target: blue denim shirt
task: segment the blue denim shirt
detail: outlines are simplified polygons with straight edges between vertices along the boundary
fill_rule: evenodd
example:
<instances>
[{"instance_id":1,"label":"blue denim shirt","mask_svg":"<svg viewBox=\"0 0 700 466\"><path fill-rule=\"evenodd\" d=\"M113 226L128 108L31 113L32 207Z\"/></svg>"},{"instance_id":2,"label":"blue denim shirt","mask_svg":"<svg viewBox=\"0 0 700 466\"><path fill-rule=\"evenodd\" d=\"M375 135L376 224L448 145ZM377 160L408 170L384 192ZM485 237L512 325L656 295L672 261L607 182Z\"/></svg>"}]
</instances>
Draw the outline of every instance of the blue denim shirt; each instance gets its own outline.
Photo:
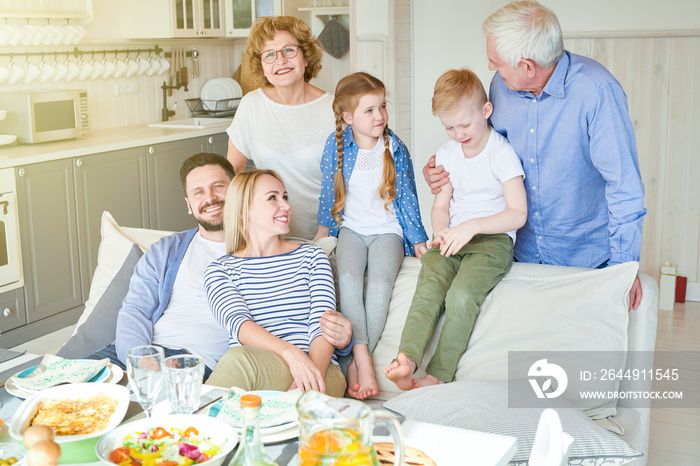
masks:
<instances>
[{"instance_id":1,"label":"blue denim shirt","mask_svg":"<svg viewBox=\"0 0 700 466\"><path fill-rule=\"evenodd\" d=\"M498 72L491 81L490 99L494 107L491 125L509 140L523 164L528 204L528 220L517 233L514 255L519 261L585 267L595 267L608 260L610 265L639 260L642 240L643 218L646 212L643 203L644 190L639 169L634 132L630 119L626 96L619 82L599 62L566 51L558 62L542 93L538 96L526 91L509 90Z\"/></svg>"},{"instance_id":2,"label":"blue denim shirt","mask_svg":"<svg viewBox=\"0 0 700 466\"><path fill-rule=\"evenodd\" d=\"M406 255L414 255L414 244L428 240L422 221L417 197L413 166L408 149L404 143L389 129L389 146L394 159L396 174L395 198L393 203L395 212L404 235L404 249ZM319 225L328 226L330 236L337 236L339 226L331 214L332 207L335 201L334 176L337 171L337 145L334 131L327 139L321 163L322 179L322 188L319 202L318 219ZM343 132L343 174L346 190L353 170L359 149L354 140L351 126L347 126Z\"/></svg>"}]
</instances>

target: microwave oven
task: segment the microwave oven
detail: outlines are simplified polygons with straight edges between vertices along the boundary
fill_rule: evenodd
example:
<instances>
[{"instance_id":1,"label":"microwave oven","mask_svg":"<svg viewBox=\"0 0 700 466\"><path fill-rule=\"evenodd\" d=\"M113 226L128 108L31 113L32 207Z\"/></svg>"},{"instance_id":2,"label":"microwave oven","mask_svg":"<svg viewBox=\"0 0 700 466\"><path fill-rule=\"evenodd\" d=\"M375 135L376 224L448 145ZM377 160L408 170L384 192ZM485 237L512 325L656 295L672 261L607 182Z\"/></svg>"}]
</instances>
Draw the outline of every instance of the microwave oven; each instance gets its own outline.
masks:
<instances>
[{"instance_id":1,"label":"microwave oven","mask_svg":"<svg viewBox=\"0 0 700 466\"><path fill-rule=\"evenodd\" d=\"M6 120L0 122L0 128L3 133L17 135L19 143L39 143L64 139L78 138L85 135L89 132L89 118L87 96L87 90L61 90L42 92L11 92L0 94L0 108L7 110Z\"/></svg>"}]
</instances>

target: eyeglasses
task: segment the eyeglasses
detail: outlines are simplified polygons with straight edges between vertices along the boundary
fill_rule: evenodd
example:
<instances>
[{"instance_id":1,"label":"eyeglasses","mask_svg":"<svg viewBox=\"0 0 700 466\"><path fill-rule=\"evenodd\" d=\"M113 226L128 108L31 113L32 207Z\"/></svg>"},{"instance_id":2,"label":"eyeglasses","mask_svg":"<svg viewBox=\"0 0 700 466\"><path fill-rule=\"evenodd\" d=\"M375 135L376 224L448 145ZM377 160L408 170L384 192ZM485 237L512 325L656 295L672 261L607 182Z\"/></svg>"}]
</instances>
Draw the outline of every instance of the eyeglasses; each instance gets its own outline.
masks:
<instances>
[{"instance_id":1,"label":"eyeglasses","mask_svg":"<svg viewBox=\"0 0 700 466\"><path fill-rule=\"evenodd\" d=\"M260 54L261 60L265 63L270 64L274 63L277 59L277 54L280 52L285 59L291 59L297 56L300 45L290 44L286 44L282 49L276 50L269 50L264 52Z\"/></svg>"}]
</instances>

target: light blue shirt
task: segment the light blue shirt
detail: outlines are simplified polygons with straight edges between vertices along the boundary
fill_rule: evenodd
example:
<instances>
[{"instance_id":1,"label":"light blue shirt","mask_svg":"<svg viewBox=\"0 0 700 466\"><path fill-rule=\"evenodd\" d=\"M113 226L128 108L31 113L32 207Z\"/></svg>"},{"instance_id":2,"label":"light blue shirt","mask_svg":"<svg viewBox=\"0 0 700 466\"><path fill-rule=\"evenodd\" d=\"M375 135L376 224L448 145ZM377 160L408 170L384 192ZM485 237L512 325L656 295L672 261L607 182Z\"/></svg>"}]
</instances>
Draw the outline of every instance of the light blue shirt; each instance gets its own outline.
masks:
<instances>
[{"instance_id":1,"label":"light blue shirt","mask_svg":"<svg viewBox=\"0 0 700 466\"><path fill-rule=\"evenodd\" d=\"M389 146L394 160L396 175L394 206L394 210L403 232L405 255L414 255L414 244L426 241L428 237L423 226L417 196L412 162L407 148L404 143L389 129ZM318 218L319 225L328 226L330 236L337 236L339 226L331 214L332 207L335 201L334 178L337 171L337 144L334 131L327 138L321 163L322 181L322 187L319 201ZM343 131L343 174L346 190L353 171L359 148L354 140L351 126L348 125Z\"/></svg>"},{"instance_id":2,"label":"light blue shirt","mask_svg":"<svg viewBox=\"0 0 700 466\"><path fill-rule=\"evenodd\" d=\"M639 169L634 133L629 115L626 96L620 84L604 66L589 58L565 52L558 62L542 93L538 97L529 92L509 90L499 73L491 81L490 96L494 109L491 119L492 126L509 140L523 164L528 204L528 220L517 233L514 255L519 261L595 268L608 260L610 265L640 259L643 220L646 210L643 205L644 188Z\"/></svg>"}]
</instances>

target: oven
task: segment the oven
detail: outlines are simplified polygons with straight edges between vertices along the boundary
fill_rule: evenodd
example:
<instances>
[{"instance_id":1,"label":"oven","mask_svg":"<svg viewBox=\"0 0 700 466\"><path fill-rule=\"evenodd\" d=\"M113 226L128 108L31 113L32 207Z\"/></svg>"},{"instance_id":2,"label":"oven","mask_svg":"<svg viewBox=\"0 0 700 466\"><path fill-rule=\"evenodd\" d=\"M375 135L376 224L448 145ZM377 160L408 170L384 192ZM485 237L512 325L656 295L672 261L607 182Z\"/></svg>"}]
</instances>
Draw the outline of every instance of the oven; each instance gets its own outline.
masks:
<instances>
[{"instance_id":1,"label":"oven","mask_svg":"<svg viewBox=\"0 0 700 466\"><path fill-rule=\"evenodd\" d=\"M15 176L13 167L6 169L0 169L0 293L24 286L20 243L18 205L17 201Z\"/></svg>"}]
</instances>

